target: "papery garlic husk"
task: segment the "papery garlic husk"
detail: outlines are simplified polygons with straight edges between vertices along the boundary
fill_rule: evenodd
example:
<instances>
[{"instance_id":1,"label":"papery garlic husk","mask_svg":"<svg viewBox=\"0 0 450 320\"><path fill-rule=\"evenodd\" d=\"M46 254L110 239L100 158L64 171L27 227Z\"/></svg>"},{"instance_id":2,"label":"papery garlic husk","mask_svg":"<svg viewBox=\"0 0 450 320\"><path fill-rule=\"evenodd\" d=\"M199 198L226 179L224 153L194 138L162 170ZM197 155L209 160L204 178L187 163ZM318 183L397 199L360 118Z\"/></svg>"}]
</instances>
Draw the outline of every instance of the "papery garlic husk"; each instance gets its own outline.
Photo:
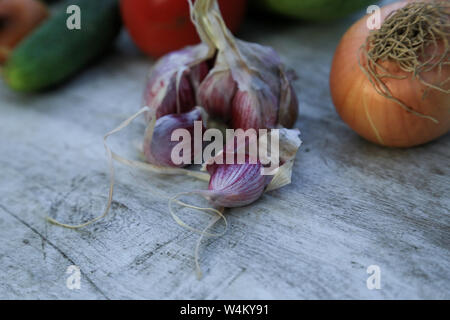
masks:
<instances>
[{"instance_id":1,"label":"papery garlic husk","mask_svg":"<svg viewBox=\"0 0 450 320\"><path fill-rule=\"evenodd\" d=\"M261 174L262 167L261 163L251 164L247 156L245 164L212 164L207 166L207 170L211 175L208 191L202 191L201 194L213 204L219 207L231 208L238 207L242 207L251 204L260 198L266 187L271 182L272 176L265 176Z\"/></svg>"},{"instance_id":2,"label":"papery garlic husk","mask_svg":"<svg viewBox=\"0 0 450 320\"><path fill-rule=\"evenodd\" d=\"M207 57L211 55L210 50L205 44L187 47L181 50L169 54L161 58L153 68L149 76L144 93L143 103L151 109L155 110L157 118L170 114L181 113L189 111L196 106L196 90L209 71L209 67L207 63Z\"/></svg>"},{"instance_id":3,"label":"papery garlic husk","mask_svg":"<svg viewBox=\"0 0 450 320\"><path fill-rule=\"evenodd\" d=\"M155 165L169 167L183 167L190 164L175 164L172 159L172 151L177 144L189 143L191 151L191 160L193 160L197 155L194 148L194 122L196 121L203 121L203 116L200 108L196 108L188 113L166 115L159 118L155 123L154 128L149 129L153 131L149 134L147 132L144 142L144 154L147 162ZM172 133L177 129L185 129L190 133L191 139L190 141L183 141L183 143L176 141L171 141ZM205 128L202 122L202 135ZM197 151L202 153L202 150Z\"/></svg>"},{"instance_id":4,"label":"papery garlic husk","mask_svg":"<svg viewBox=\"0 0 450 320\"><path fill-rule=\"evenodd\" d=\"M298 98L292 83L296 74L292 75L283 74L282 83L282 93L281 97L280 108L278 116L278 120L279 126L286 128L292 128L295 124L297 120L299 113L299 103Z\"/></svg>"},{"instance_id":5,"label":"papery garlic husk","mask_svg":"<svg viewBox=\"0 0 450 320\"><path fill-rule=\"evenodd\" d=\"M291 183L293 166L298 151L302 144L300 137L300 131L297 129L291 129L281 128L279 131L279 166L273 173L273 178L270 182L265 191L267 192L279 189ZM260 148L267 148L271 151L271 147L267 147L266 143L271 141L271 131L269 131L266 137L260 135L258 144Z\"/></svg>"}]
</instances>

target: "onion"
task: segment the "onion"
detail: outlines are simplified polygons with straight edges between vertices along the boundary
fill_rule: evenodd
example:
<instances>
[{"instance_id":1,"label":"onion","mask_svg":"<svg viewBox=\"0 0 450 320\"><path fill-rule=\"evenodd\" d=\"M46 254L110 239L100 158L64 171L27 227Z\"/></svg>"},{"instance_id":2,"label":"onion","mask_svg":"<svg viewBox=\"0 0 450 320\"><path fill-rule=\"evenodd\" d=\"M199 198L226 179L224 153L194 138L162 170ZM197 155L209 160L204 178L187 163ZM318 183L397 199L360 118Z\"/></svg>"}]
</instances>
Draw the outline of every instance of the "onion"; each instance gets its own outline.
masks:
<instances>
[{"instance_id":1,"label":"onion","mask_svg":"<svg viewBox=\"0 0 450 320\"><path fill-rule=\"evenodd\" d=\"M449 59L450 25L450 6L448 1L403 1L381 8L381 29L372 31L367 26L368 15L352 26L343 37L335 53L330 78L330 84L333 101L340 116L348 125L360 135L368 140L381 145L395 147L409 147L424 144L446 134L450 129L450 63Z\"/></svg>"}]
</instances>

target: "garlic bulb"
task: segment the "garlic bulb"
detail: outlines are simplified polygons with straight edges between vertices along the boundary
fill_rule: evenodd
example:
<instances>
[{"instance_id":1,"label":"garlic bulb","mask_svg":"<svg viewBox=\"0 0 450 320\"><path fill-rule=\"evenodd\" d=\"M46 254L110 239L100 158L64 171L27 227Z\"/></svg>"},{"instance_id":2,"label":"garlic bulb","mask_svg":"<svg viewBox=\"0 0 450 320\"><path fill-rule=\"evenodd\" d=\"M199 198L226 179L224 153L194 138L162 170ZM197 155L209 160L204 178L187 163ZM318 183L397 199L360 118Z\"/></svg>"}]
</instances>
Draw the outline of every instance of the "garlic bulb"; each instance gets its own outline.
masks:
<instances>
[{"instance_id":1,"label":"garlic bulb","mask_svg":"<svg viewBox=\"0 0 450 320\"><path fill-rule=\"evenodd\" d=\"M222 17L216 0L196 0L191 6L191 17L203 42L199 45L188 47L165 56L157 63L151 72L144 96L144 102L156 115L157 120L153 140L145 142L145 155L148 162L164 166L176 166L168 156L175 144L167 140L170 132L177 128L191 128L191 121L200 115L194 113L193 117L186 114L197 105L203 107L211 118L219 119L229 127L236 129L284 129L293 127L298 117L298 101L293 84L295 73L286 69L277 53L269 47L236 39L226 27ZM209 189L205 194L214 204L225 207L233 207L245 205L254 201L261 195L272 180L268 188L273 190L290 182L293 160L289 158L272 177L261 175L262 164L209 164L205 167L211 175ZM294 156L300 146L299 133L285 134L282 142ZM181 121L182 117L187 117L188 121Z\"/></svg>"},{"instance_id":2,"label":"garlic bulb","mask_svg":"<svg viewBox=\"0 0 450 320\"><path fill-rule=\"evenodd\" d=\"M216 0L197 0L191 7L192 19L202 40L202 44L185 48L179 51L168 54L159 61L152 70L144 96L145 105L155 109L158 118L164 115L189 111L196 105L202 106L211 117L220 119L235 129L267 129L279 127L291 128L296 122L298 115L298 100L292 85L294 79L292 71L286 71L277 53L269 47L236 39L226 27L223 20Z\"/></svg>"},{"instance_id":3,"label":"garlic bulb","mask_svg":"<svg viewBox=\"0 0 450 320\"><path fill-rule=\"evenodd\" d=\"M292 127L298 117L298 102L295 92L292 88L293 77L287 72L278 55L272 48L236 39L226 27L220 13L216 0L198 0L193 6L192 16L202 41L208 45L214 53L214 63L213 67L197 92L198 102L205 107L208 112L212 111L211 116L222 115L223 120L229 122L234 129L267 129L279 127Z\"/></svg>"}]
</instances>

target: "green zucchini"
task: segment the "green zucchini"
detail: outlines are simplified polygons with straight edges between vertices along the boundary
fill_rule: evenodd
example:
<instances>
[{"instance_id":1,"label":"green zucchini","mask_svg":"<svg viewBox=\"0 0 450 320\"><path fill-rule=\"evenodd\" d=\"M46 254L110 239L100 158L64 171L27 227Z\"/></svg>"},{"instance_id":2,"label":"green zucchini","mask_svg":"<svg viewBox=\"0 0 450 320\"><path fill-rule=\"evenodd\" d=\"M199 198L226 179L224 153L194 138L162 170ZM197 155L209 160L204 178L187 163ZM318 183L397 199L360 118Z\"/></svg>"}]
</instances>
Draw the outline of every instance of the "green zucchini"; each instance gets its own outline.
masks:
<instances>
[{"instance_id":1,"label":"green zucchini","mask_svg":"<svg viewBox=\"0 0 450 320\"><path fill-rule=\"evenodd\" d=\"M39 91L60 84L75 74L92 61L105 53L111 46L119 32L121 23L119 11L118 0L69 0L61 6L60 10L45 22L28 37L14 50L4 66L3 75L9 87L17 91L28 92ZM81 29L70 30L65 23L71 14L66 13L67 7L72 4L80 6L81 15Z\"/></svg>"}]
</instances>

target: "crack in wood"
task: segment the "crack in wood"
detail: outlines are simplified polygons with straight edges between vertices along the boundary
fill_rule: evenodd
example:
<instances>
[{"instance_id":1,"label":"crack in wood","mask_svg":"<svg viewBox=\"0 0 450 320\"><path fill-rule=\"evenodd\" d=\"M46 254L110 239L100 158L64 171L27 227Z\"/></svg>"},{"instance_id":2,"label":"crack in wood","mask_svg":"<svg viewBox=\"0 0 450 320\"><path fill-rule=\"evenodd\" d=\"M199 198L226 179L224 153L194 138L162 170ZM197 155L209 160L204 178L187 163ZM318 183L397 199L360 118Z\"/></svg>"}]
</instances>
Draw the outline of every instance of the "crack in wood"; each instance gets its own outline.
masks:
<instances>
[{"instance_id":1,"label":"crack in wood","mask_svg":"<svg viewBox=\"0 0 450 320\"><path fill-rule=\"evenodd\" d=\"M45 242L58 252L64 258L73 265L77 265L74 260L73 260L61 249L36 229L29 224L7 208L4 205L0 204L0 209L1 209L26 227L41 238L41 240ZM87 274L82 271L81 272L84 276L89 284L102 296L107 300L111 300L93 281Z\"/></svg>"}]
</instances>

